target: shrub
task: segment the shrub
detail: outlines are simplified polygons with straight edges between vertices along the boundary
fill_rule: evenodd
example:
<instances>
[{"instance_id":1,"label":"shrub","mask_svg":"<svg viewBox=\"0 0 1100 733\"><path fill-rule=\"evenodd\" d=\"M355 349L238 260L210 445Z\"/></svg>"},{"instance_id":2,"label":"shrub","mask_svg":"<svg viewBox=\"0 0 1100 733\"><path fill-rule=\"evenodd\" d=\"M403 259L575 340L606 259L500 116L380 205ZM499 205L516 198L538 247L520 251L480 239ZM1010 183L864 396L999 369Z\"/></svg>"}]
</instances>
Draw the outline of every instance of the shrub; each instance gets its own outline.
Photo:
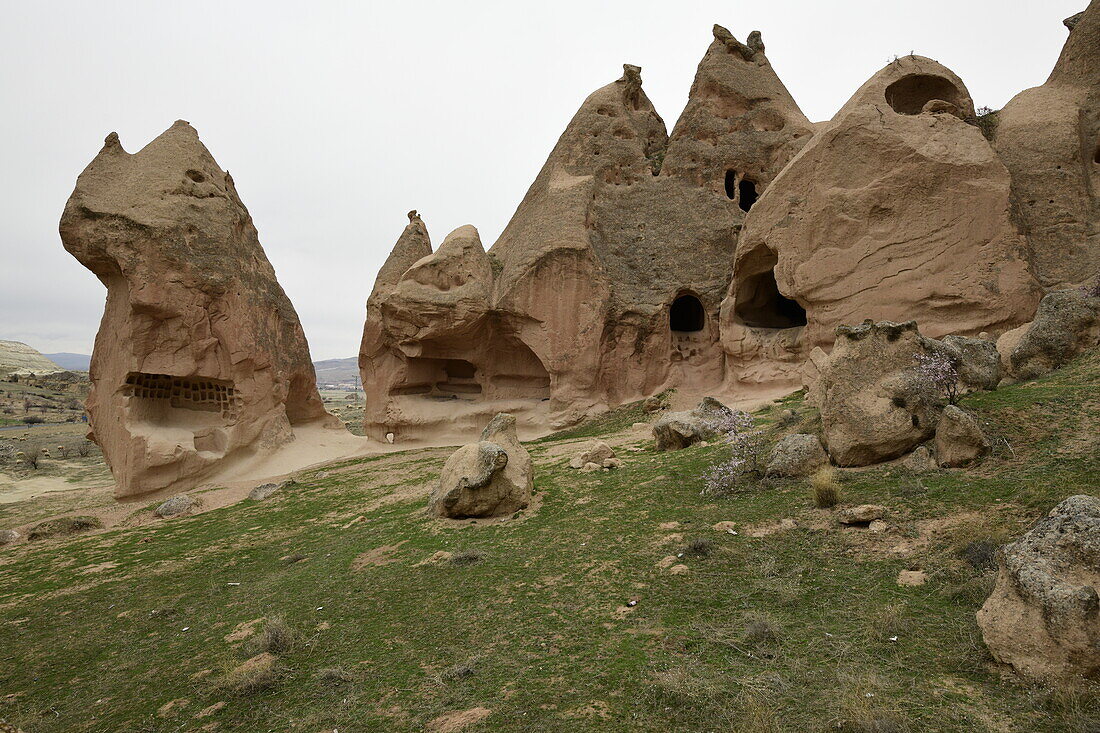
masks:
<instances>
[{"instance_id":1,"label":"shrub","mask_svg":"<svg viewBox=\"0 0 1100 733\"><path fill-rule=\"evenodd\" d=\"M80 457L85 457L89 456L91 444L89 440L85 440L78 444L77 448L77 452Z\"/></svg>"},{"instance_id":2,"label":"shrub","mask_svg":"<svg viewBox=\"0 0 1100 733\"><path fill-rule=\"evenodd\" d=\"M999 544L989 539L982 539L969 542L958 549L957 554L975 569L982 572L987 572L996 569L996 554Z\"/></svg>"},{"instance_id":3,"label":"shrub","mask_svg":"<svg viewBox=\"0 0 1100 733\"><path fill-rule=\"evenodd\" d=\"M277 662L276 658L268 653L261 653L234 668L229 670L221 677L216 686L223 692L239 695L250 695L270 689L278 683L284 674L284 670Z\"/></svg>"},{"instance_id":4,"label":"shrub","mask_svg":"<svg viewBox=\"0 0 1100 733\"><path fill-rule=\"evenodd\" d=\"M28 425L41 424L45 422L44 418L40 416L32 415L28 415L23 418L23 422Z\"/></svg>"},{"instance_id":5,"label":"shrub","mask_svg":"<svg viewBox=\"0 0 1100 733\"><path fill-rule=\"evenodd\" d=\"M766 454L766 448L762 430L757 427L754 418L746 412L737 411L709 426L730 448L730 456L727 460L714 464L704 474L704 488L701 493L705 496L722 496L737 493L756 480L762 478Z\"/></svg>"},{"instance_id":6,"label":"shrub","mask_svg":"<svg viewBox=\"0 0 1100 733\"><path fill-rule=\"evenodd\" d=\"M696 537L689 540L682 548L682 552L685 556L703 558L709 557L715 549L716 545L712 539Z\"/></svg>"},{"instance_id":7,"label":"shrub","mask_svg":"<svg viewBox=\"0 0 1100 733\"><path fill-rule=\"evenodd\" d=\"M839 502L841 490L836 471L832 466L823 466L810 476L809 480L815 506L819 508L832 508Z\"/></svg>"},{"instance_id":8,"label":"shrub","mask_svg":"<svg viewBox=\"0 0 1100 733\"><path fill-rule=\"evenodd\" d=\"M959 377L955 360L949 356L940 352L914 355L917 362L916 374L918 379L934 391L944 396L949 404L954 405L959 400L958 383Z\"/></svg>"},{"instance_id":9,"label":"shrub","mask_svg":"<svg viewBox=\"0 0 1100 733\"><path fill-rule=\"evenodd\" d=\"M35 526L28 534L28 540L35 540L72 535L104 527L99 519L89 516L73 516L44 521Z\"/></svg>"},{"instance_id":10,"label":"shrub","mask_svg":"<svg viewBox=\"0 0 1100 733\"><path fill-rule=\"evenodd\" d=\"M487 555L479 550L473 549L471 550L461 550L453 554L449 559L450 564L457 566L466 566L476 564L484 560Z\"/></svg>"},{"instance_id":11,"label":"shrub","mask_svg":"<svg viewBox=\"0 0 1100 733\"><path fill-rule=\"evenodd\" d=\"M266 621L263 631L256 637L251 646L254 654L266 653L273 654L281 654L290 651L297 642L298 634L279 616L274 616Z\"/></svg>"}]
</instances>

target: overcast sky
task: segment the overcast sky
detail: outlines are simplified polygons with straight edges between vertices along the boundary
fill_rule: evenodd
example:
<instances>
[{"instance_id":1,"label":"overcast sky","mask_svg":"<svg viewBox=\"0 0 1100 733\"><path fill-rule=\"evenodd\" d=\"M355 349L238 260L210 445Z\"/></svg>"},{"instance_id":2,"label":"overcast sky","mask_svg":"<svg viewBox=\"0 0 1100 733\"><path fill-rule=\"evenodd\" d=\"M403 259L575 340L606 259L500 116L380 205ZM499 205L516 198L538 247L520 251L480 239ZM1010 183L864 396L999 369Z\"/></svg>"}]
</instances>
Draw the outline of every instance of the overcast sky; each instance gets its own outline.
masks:
<instances>
[{"instance_id":1,"label":"overcast sky","mask_svg":"<svg viewBox=\"0 0 1100 733\"><path fill-rule=\"evenodd\" d=\"M487 249L498 236L566 124L588 93L620 76L622 62L641 65L645 89L670 129L683 107L698 62L710 41L712 23L723 24L742 40L753 29L761 29L770 61L811 121L827 120L865 80L895 56L913 52L940 60L964 79L977 105L999 108L1019 90L1043 83L1068 35L1060 20L1085 8L1087 0L929 0L902 4L879 0L659 1L636 0L311 2L189 1L185 3L0 0L0 101L0 339L23 340L42 351L90 353L106 293L100 282L62 249L56 224L77 176L99 149L106 134L117 130L126 149L134 153L179 118L190 120L223 169L230 170L281 282L299 313L315 360L356 355L365 305L377 271L403 227L408 209L419 209L437 246L455 226L475 224Z\"/></svg>"}]
</instances>

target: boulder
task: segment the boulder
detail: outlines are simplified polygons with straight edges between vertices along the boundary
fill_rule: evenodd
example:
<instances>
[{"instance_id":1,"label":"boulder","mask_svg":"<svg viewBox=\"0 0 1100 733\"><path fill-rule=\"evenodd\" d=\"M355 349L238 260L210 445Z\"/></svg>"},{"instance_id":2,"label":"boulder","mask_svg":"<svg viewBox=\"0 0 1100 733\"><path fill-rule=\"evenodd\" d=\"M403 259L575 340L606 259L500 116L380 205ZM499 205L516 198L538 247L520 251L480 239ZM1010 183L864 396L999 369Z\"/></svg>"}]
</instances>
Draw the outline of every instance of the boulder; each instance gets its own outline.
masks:
<instances>
[{"instance_id":1,"label":"boulder","mask_svg":"<svg viewBox=\"0 0 1100 733\"><path fill-rule=\"evenodd\" d=\"M734 414L732 410L711 397L704 397L697 407L689 411L667 413L654 422L652 429L658 451L664 451L681 449L713 437L717 434L717 428L722 421Z\"/></svg>"},{"instance_id":2,"label":"boulder","mask_svg":"<svg viewBox=\"0 0 1100 733\"><path fill-rule=\"evenodd\" d=\"M169 499L158 506L154 511L154 515L161 518L167 518L189 514L191 511L199 506L200 502L187 494L180 494Z\"/></svg>"},{"instance_id":3,"label":"boulder","mask_svg":"<svg viewBox=\"0 0 1100 733\"><path fill-rule=\"evenodd\" d=\"M971 338L955 335L948 335L942 341L954 361L958 374L960 386L966 391L996 389L1001 379L1001 363L996 342L980 338Z\"/></svg>"},{"instance_id":4,"label":"boulder","mask_svg":"<svg viewBox=\"0 0 1100 733\"><path fill-rule=\"evenodd\" d=\"M943 467L960 467L968 464L989 452L990 444L974 416L954 405L948 405L944 409L936 428L935 437L935 452L938 463Z\"/></svg>"},{"instance_id":5,"label":"boulder","mask_svg":"<svg viewBox=\"0 0 1100 733\"><path fill-rule=\"evenodd\" d=\"M451 518L484 517L508 515L526 507L530 502L533 486L533 470L530 455L517 438L515 416L501 412L492 419L482 433L480 441L463 446L450 456L444 465L439 482L429 500L429 510L437 516Z\"/></svg>"},{"instance_id":6,"label":"boulder","mask_svg":"<svg viewBox=\"0 0 1100 733\"><path fill-rule=\"evenodd\" d=\"M10 544L15 542L22 536L15 530L0 530L0 546Z\"/></svg>"},{"instance_id":7,"label":"boulder","mask_svg":"<svg viewBox=\"0 0 1100 733\"><path fill-rule=\"evenodd\" d=\"M808 434L792 434L779 441L771 453L766 468L766 475L780 477L800 477L809 475L821 467L829 463L829 459L816 435Z\"/></svg>"},{"instance_id":8,"label":"boulder","mask_svg":"<svg viewBox=\"0 0 1100 733\"><path fill-rule=\"evenodd\" d=\"M114 132L78 179L60 220L60 234L65 248L107 286L107 300L90 365L91 390L86 403L92 437L100 446L116 480L116 496L121 497L168 489L189 490L235 460L267 455L295 438L291 428L307 424L338 428L340 424L323 409L306 340L296 314L260 244L254 223L237 193L232 177L220 168L189 123L180 121L135 154L126 153Z\"/></svg>"},{"instance_id":9,"label":"boulder","mask_svg":"<svg viewBox=\"0 0 1100 733\"><path fill-rule=\"evenodd\" d=\"M591 463L601 467L613 467L613 463L616 459L615 452L606 442L599 440L592 440L584 446L580 454L572 459L569 464L571 468L580 469Z\"/></svg>"},{"instance_id":10,"label":"boulder","mask_svg":"<svg viewBox=\"0 0 1100 733\"><path fill-rule=\"evenodd\" d=\"M261 501L265 500L275 493L298 484L293 480L287 480L277 483L266 483L255 487L248 493L248 498L255 501Z\"/></svg>"},{"instance_id":11,"label":"boulder","mask_svg":"<svg viewBox=\"0 0 1100 733\"><path fill-rule=\"evenodd\" d=\"M1026 242L1015 224L1010 173L977 127L962 120L975 112L964 82L949 69L928 58L909 56L894 60L865 83L829 122L824 123L775 179L749 212L739 239L729 289L721 307L722 342L731 368L740 373L781 372L800 382L802 366L814 347L830 348L838 326L871 316L878 320L917 320L931 337L1004 331L1029 319L1040 293L1029 267ZM928 102L947 101L954 110Z\"/></svg>"},{"instance_id":12,"label":"boulder","mask_svg":"<svg viewBox=\"0 0 1100 733\"><path fill-rule=\"evenodd\" d=\"M1041 301L1033 321L1018 339L1008 355L1009 368L1012 375L1019 379L1032 379L1059 368L1084 351L1100 344L1100 298L1082 287L1048 293Z\"/></svg>"},{"instance_id":13,"label":"boulder","mask_svg":"<svg viewBox=\"0 0 1100 733\"><path fill-rule=\"evenodd\" d=\"M922 472L932 470L938 468L938 464L934 455L927 445L920 445L900 460L900 466L914 472Z\"/></svg>"},{"instance_id":14,"label":"boulder","mask_svg":"<svg viewBox=\"0 0 1100 733\"><path fill-rule=\"evenodd\" d=\"M836 515L838 522L845 525L868 525L873 522L881 520L887 510L882 505L864 504L845 508L838 511Z\"/></svg>"},{"instance_id":15,"label":"boulder","mask_svg":"<svg viewBox=\"0 0 1100 733\"><path fill-rule=\"evenodd\" d=\"M976 615L986 646L997 660L1010 665L1019 673L1032 680L1049 684L1063 682L1078 676L1094 678L1100 671L1100 596L1100 498L1078 494L1062 502L1018 540L1005 546L997 553L998 573L995 589Z\"/></svg>"},{"instance_id":16,"label":"boulder","mask_svg":"<svg viewBox=\"0 0 1100 733\"><path fill-rule=\"evenodd\" d=\"M837 344L824 366L817 385L823 429L823 441L833 462L840 466L862 466L896 458L933 437L942 407L940 396L916 370L916 356L943 353L944 345L920 335L916 323L867 322L859 326L837 328Z\"/></svg>"}]
</instances>

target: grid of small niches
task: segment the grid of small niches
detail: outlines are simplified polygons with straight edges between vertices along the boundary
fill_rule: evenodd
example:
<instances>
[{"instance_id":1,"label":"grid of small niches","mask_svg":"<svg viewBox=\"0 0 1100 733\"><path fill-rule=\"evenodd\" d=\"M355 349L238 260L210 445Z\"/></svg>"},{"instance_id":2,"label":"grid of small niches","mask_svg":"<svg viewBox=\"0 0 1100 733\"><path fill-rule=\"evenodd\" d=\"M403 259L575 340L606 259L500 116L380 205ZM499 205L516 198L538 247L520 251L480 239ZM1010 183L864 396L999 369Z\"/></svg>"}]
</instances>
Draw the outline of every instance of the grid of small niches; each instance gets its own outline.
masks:
<instances>
[{"instance_id":1,"label":"grid of small niches","mask_svg":"<svg viewBox=\"0 0 1100 733\"><path fill-rule=\"evenodd\" d=\"M233 419L237 417L240 406L240 399L231 382L202 378L184 378L158 374L132 373L126 378L125 391L127 395L141 399L160 400L167 400L172 407L193 410L220 413L224 419Z\"/></svg>"}]
</instances>

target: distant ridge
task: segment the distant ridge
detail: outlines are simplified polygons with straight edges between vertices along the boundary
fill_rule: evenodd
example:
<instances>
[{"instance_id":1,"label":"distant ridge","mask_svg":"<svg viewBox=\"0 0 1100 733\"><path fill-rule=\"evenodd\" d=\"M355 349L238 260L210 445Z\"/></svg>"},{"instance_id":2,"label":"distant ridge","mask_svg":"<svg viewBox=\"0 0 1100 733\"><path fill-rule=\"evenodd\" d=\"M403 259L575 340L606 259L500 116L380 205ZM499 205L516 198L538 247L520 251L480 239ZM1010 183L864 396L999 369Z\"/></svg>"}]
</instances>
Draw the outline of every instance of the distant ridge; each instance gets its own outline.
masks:
<instances>
[{"instance_id":1,"label":"distant ridge","mask_svg":"<svg viewBox=\"0 0 1100 733\"><path fill-rule=\"evenodd\" d=\"M46 357L59 366L66 370L73 371L89 371L90 365L90 355L61 352L60 353L42 354Z\"/></svg>"},{"instance_id":2,"label":"distant ridge","mask_svg":"<svg viewBox=\"0 0 1100 733\"><path fill-rule=\"evenodd\" d=\"M313 362L318 385L354 385L358 383L359 376L358 363L358 357L351 357L347 358L324 360Z\"/></svg>"},{"instance_id":3,"label":"distant ridge","mask_svg":"<svg viewBox=\"0 0 1100 733\"><path fill-rule=\"evenodd\" d=\"M33 348L21 342L0 340L0 376L6 375L16 372L28 372L38 374L46 374L60 371L64 369Z\"/></svg>"}]
</instances>

